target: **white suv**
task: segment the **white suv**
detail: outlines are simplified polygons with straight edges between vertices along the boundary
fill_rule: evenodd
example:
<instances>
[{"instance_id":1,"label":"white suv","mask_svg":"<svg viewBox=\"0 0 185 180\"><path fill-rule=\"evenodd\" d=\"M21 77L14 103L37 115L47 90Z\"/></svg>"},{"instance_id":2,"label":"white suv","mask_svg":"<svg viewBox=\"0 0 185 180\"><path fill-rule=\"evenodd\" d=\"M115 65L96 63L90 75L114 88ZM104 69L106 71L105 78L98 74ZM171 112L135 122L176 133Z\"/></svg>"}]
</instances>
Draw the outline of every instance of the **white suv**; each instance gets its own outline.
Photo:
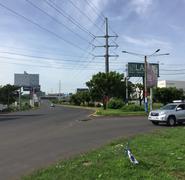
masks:
<instances>
[{"instance_id":1,"label":"white suv","mask_svg":"<svg viewBox=\"0 0 185 180\"><path fill-rule=\"evenodd\" d=\"M150 120L153 124L157 125L161 122L165 122L170 126L174 126L178 123L179 124L183 124L181 123L185 122L185 103L170 103L158 110L152 111L149 113L148 120Z\"/></svg>"}]
</instances>

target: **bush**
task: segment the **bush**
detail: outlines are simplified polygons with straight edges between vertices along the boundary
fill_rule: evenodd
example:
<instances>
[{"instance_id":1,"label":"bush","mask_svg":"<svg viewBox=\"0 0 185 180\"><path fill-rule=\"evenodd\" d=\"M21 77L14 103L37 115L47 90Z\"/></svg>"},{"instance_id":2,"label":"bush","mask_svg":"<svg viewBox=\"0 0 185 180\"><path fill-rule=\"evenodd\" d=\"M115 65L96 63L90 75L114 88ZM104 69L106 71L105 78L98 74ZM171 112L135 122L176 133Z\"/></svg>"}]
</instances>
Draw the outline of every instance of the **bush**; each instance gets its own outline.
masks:
<instances>
[{"instance_id":1,"label":"bush","mask_svg":"<svg viewBox=\"0 0 185 180\"><path fill-rule=\"evenodd\" d=\"M21 110L24 110L22 111L26 110L30 110L31 108L31 106L27 103L25 103L25 104L21 106Z\"/></svg>"},{"instance_id":2,"label":"bush","mask_svg":"<svg viewBox=\"0 0 185 180\"><path fill-rule=\"evenodd\" d=\"M113 109L119 109L124 106L124 104L123 100L115 98L114 98L110 99L110 101L108 103L108 108Z\"/></svg>"},{"instance_id":3,"label":"bush","mask_svg":"<svg viewBox=\"0 0 185 180\"><path fill-rule=\"evenodd\" d=\"M144 107L142 106L137 105L133 104L127 106L126 105L123 107L122 108L123 111L144 111Z\"/></svg>"},{"instance_id":4,"label":"bush","mask_svg":"<svg viewBox=\"0 0 185 180\"><path fill-rule=\"evenodd\" d=\"M95 104L92 102L91 102L87 105L90 107L95 107Z\"/></svg>"}]
</instances>

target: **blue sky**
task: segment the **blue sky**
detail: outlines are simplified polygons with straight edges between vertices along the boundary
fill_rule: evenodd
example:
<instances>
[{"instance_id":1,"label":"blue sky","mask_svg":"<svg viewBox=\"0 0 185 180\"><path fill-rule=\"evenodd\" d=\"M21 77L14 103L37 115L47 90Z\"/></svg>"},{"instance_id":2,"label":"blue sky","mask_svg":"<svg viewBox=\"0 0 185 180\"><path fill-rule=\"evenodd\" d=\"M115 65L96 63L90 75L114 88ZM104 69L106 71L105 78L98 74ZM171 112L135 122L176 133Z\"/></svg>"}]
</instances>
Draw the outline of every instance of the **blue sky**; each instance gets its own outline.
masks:
<instances>
[{"instance_id":1,"label":"blue sky","mask_svg":"<svg viewBox=\"0 0 185 180\"><path fill-rule=\"evenodd\" d=\"M129 62L142 62L144 58L122 53L120 51L124 50L149 55L157 49L161 49L160 53L170 53L170 56L161 56L149 58L148 62L160 62L160 79L183 80L185 76L185 62L184 58L185 36L185 25L184 21L185 13L185 0L179 0L172 1L166 0L92 0L42 0L38 1L34 0L0 0L0 64L1 68L0 79L0 84L3 85L9 83L13 84L14 78L14 73L22 73L26 71L29 73L40 73L40 83L43 91L49 93L58 91L59 81L61 79L61 88L62 92L74 92L76 88L85 87L85 82L89 80L92 75L100 71L105 71L104 58L93 58L93 55L104 55L105 48L93 48L97 45L99 46L105 43L103 38L98 38L94 39L94 36L104 35L105 30L104 17L108 17L110 29L109 30L110 35L119 35L118 39L110 38L110 44L118 44L120 48L110 48L110 54L118 54L119 58L110 58L110 70L115 70L121 73L125 72L125 65ZM132 82L138 82L141 78L132 78Z\"/></svg>"}]
</instances>

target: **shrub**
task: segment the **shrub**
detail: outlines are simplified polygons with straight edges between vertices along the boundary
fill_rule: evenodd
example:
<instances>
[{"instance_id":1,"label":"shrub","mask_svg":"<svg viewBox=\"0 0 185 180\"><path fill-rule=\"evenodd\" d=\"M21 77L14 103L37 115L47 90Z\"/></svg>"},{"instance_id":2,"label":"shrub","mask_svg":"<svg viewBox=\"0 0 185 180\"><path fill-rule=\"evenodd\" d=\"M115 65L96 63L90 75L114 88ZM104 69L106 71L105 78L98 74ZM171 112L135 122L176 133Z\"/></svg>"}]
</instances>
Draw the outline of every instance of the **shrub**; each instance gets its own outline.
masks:
<instances>
[{"instance_id":1,"label":"shrub","mask_svg":"<svg viewBox=\"0 0 185 180\"><path fill-rule=\"evenodd\" d=\"M108 108L113 109L119 109L124 106L124 104L123 100L115 98L114 98L110 99L110 101L108 103Z\"/></svg>"},{"instance_id":2,"label":"shrub","mask_svg":"<svg viewBox=\"0 0 185 180\"><path fill-rule=\"evenodd\" d=\"M95 104L92 102L91 102L87 105L90 107L95 107Z\"/></svg>"},{"instance_id":3,"label":"shrub","mask_svg":"<svg viewBox=\"0 0 185 180\"><path fill-rule=\"evenodd\" d=\"M25 111L24 110L28 110L31 109L31 106L28 103L25 103L24 105L21 106L21 110ZM39 104L37 103L37 104ZM36 104L35 105L36 105ZM37 106L36 106L37 107Z\"/></svg>"},{"instance_id":4,"label":"shrub","mask_svg":"<svg viewBox=\"0 0 185 180\"><path fill-rule=\"evenodd\" d=\"M133 104L127 106L126 105L122 107L122 110L125 111L144 111L144 107L142 106L137 105Z\"/></svg>"}]
</instances>

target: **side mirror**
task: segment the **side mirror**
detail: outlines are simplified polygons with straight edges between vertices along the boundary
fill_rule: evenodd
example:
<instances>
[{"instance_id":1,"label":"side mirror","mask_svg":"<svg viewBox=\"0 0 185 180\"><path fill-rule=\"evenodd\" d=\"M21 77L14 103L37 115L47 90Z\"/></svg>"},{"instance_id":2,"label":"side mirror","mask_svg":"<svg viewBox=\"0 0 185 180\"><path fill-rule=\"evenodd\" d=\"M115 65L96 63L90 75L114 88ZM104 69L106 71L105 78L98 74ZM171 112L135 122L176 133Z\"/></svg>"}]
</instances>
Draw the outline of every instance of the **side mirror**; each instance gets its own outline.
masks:
<instances>
[{"instance_id":1,"label":"side mirror","mask_svg":"<svg viewBox=\"0 0 185 180\"><path fill-rule=\"evenodd\" d=\"M176 107L178 108L175 110L179 111L183 109L181 107Z\"/></svg>"}]
</instances>

